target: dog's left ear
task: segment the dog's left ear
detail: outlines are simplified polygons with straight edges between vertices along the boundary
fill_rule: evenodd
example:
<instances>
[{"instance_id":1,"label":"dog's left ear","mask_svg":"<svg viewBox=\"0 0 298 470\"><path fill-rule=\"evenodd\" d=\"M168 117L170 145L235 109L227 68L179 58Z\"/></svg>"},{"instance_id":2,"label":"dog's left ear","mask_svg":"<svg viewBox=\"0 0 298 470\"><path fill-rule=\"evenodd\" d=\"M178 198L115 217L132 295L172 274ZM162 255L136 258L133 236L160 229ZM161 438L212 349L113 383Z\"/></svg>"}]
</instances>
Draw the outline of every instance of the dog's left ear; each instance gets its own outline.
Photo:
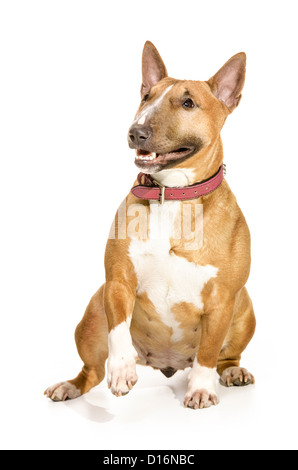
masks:
<instances>
[{"instance_id":1,"label":"dog's left ear","mask_svg":"<svg viewBox=\"0 0 298 470\"><path fill-rule=\"evenodd\" d=\"M157 83L164 78L168 76L167 70L159 53L154 45L148 40L145 44L142 57L142 81L141 94L142 98L150 91L151 87Z\"/></svg>"},{"instance_id":2,"label":"dog's left ear","mask_svg":"<svg viewBox=\"0 0 298 470\"><path fill-rule=\"evenodd\" d=\"M246 54L242 52L232 57L208 82L214 95L227 106L227 107L231 113L238 105L242 96L241 93L245 82L246 60Z\"/></svg>"}]
</instances>

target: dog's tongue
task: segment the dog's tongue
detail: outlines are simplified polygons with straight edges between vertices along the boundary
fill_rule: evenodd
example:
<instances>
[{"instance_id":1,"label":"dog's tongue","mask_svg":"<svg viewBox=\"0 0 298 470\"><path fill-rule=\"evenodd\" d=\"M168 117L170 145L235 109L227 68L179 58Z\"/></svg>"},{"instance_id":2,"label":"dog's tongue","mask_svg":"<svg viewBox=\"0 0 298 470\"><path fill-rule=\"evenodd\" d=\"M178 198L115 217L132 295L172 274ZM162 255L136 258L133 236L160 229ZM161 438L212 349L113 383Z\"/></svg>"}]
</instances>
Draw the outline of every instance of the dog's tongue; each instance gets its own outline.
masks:
<instances>
[{"instance_id":1,"label":"dog's tongue","mask_svg":"<svg viewBox=\"0 0 298 470\"><path fill-rule=\"evenodd\" d=\"M147 151L140 149L138 149L136 150L137 156L147 156L152 154L152 152Z\"/></svg>"}]
</instances>

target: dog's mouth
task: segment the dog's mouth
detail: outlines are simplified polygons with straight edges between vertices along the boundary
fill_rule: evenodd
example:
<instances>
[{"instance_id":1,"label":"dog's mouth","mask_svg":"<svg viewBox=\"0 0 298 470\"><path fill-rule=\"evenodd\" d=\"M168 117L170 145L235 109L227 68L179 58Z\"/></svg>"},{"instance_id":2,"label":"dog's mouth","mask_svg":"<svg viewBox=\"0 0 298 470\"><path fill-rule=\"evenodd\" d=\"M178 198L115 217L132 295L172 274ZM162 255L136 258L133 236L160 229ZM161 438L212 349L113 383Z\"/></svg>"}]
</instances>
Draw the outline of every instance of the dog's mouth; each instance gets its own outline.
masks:
<instances>
[{"instance_id":1,"label":"dog's mouth","mask_svg":"<svg viewBox=\"0 0 298 470\"><path fill-rule=\"evenodd\" d=\"M174 163L184 159L194 153L196 147L182 147L178 149L170 152L164 153L160 153L152 152L140 149L136 149L135 165L142 169L148 169L153 168L156 166L163 167L171 163Z\"/></svg>"}]
</instances>

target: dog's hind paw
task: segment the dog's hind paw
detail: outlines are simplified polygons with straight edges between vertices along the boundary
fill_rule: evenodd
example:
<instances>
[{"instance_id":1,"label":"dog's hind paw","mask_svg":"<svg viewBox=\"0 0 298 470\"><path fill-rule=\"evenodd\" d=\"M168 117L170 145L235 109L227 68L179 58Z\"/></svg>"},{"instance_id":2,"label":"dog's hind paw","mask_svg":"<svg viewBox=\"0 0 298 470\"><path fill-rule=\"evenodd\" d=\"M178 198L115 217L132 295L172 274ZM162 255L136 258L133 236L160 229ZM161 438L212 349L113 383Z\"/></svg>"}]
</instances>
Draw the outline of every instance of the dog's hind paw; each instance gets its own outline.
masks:
<instances>
[{"instance_id":1,"label":"dog's hind paw","mask_svg":"<svg viewBox=\"0 0 298 470\"><path fill-rule=\"evenodd\" d=\"M228 387L235 386L244 386L252 384L256 383L255 382L254 376L250 373L244 368L232 366L224 370L220 378L220 381L221 385Z\"/></svg>"},{"instance_id":2,"label":"dog's hind paw","mask_svg":"<svg viewBox=\"0 0 298 470\"><path fill-rule=\"evenodd\" d=\"M76 386L72 384L66 381L67 382L61 382L47 388L44 393L47 397L54 401L64 401L68 399L73 399L79 397L81 394L80 390L75 387Z\"/></svg>"}]
</instances>

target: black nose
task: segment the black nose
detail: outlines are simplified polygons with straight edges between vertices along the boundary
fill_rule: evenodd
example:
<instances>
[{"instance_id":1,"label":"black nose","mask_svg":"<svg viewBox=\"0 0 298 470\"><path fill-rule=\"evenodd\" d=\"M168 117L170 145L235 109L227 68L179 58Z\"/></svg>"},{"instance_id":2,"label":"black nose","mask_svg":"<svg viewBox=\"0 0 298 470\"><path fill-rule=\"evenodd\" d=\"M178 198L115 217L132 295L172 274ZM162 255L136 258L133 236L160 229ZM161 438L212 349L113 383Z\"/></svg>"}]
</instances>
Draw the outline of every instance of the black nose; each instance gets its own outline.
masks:
<instances>
[{"instance_id":1,"label":"black nose","mask_svg":"<svg viewBox=\"0 0 298 470\"><path fill-rule=\"evenodd\" d=\"M149 139L152 134L151 128L137 125L135 125L130 128L129 133L129 139L133 146L139 148L143 148L142 145Z\"/></svg>"}]
</instances>

